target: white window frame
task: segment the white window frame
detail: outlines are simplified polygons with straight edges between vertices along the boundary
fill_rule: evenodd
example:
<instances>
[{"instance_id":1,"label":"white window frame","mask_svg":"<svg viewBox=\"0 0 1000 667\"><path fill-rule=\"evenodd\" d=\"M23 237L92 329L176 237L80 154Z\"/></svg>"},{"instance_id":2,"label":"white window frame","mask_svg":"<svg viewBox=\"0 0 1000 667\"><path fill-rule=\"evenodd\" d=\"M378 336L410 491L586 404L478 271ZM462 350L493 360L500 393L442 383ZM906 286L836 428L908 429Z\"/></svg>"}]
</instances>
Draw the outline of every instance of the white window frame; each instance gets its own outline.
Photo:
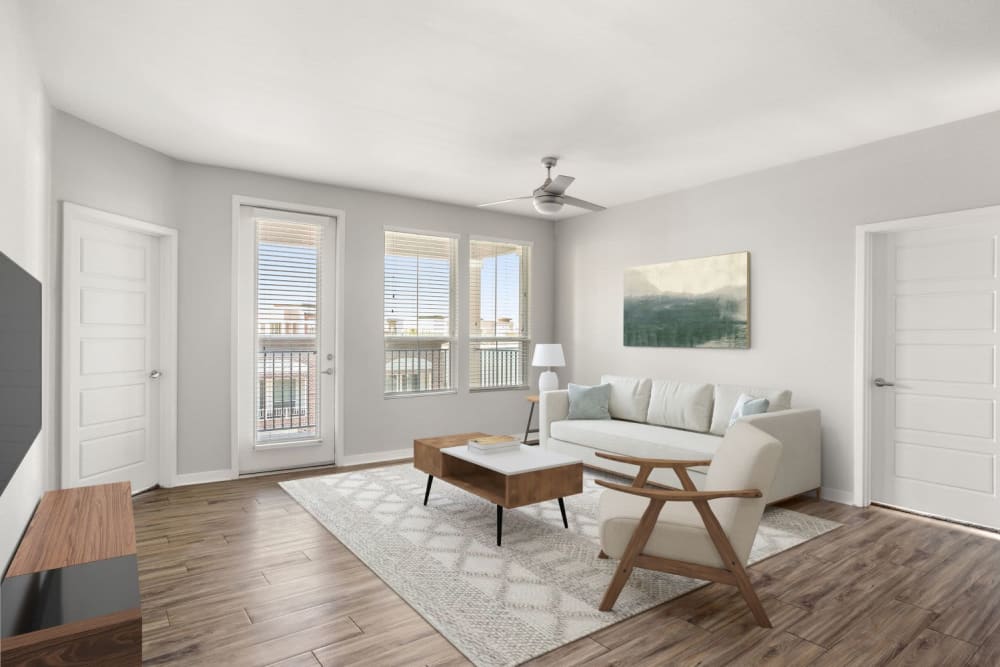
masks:
<instances>
[{"instance_id":1,"label":"white window frame","mask_svg":"<svg viewBox=\"0 0 1000 667\"><path fill-rule=\"evenodd\" d=\"M474 241L524 246L528 252L526 274L528 286L526 298L527 327L525 335L516 337L497 337L473 336L471 329L467 331L465 360L466 368L470 361L472 347L475 342L503 341L521 342L526 345L523 380L521 384L492 387L472 387L468 371L464 381L468 383L470 393L505 391L522 391L530 388L530 358L532 347L534 320L532 311L534 283L533 274L533 266L534 245L532 241L486 236L470 235L466 244L465 283L468 305L472 301L471 249ZM468 319L470 305L466 310L465 316L466 326L470 325Z\"/></svg>"},{"instance_id":2,"label":"white window frame","mask_svg":"<svg viewBox=\"0 0 1000 667\"><path fill-rule=\"evenodd\" d=\"M383 399L388 400L457 394L458 390L455 371L460 358L459 347L458 295L462 252L461 235L449 232L393 226L384 226L382 235L383 243L383 320L382 324L383 340ZM444 238L454 240L456 247L454 264L451 271L451 284L449 290L449 336L389 336L385 334L384 314L385 310L385 275L384 254L385 234L392 232ZM439 343L445 341L449 342L448 388L436 390L385 392L384 353L390 343Z\"/></svg>"}]
</instances>

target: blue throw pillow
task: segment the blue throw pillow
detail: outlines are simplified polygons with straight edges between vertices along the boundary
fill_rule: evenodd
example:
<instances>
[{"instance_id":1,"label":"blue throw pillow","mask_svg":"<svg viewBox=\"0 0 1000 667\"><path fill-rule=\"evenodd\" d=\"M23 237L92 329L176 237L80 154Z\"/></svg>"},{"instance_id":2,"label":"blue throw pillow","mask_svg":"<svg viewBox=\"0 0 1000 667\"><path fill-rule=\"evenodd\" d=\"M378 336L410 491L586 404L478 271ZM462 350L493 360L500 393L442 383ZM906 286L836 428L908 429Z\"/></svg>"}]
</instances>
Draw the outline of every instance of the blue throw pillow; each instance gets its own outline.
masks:
<instances>
[{"instance_id":1,"label":"blue throw pillow","mask_svg":"<svg viewBox=\"0 0 1000 667\"><path fill-rule=\"evenodd\" d=\"M574 420L591 419L610 419L609 404L611 393L611 384L605 384L594 386L587 386L570 383L568 387L569 407L568 419Z\"/></svg>"},{"instance_id":2,"label":"blue throw pillow","mask_svg":"<svg viewBox=\"0 0 1000 667\"><path fill-rule=\"evenodd\" d=\"M769 400L766 398L755 398L746 394L741 394L737 400L729 424L730 427L739 419L749 415L766 413L769 408Z\"/></svg>"}]
</instances>

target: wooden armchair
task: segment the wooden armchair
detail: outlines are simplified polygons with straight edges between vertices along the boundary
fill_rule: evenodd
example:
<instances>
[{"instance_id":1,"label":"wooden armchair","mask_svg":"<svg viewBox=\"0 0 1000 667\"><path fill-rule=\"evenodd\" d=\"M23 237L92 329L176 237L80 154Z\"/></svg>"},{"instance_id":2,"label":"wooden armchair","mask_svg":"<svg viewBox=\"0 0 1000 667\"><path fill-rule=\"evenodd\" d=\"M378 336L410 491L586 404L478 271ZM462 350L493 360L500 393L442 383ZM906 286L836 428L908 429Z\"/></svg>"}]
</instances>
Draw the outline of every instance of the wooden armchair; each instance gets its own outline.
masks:
<instances>
[{"instance_id":1,"label":"wooden armchair","mask_svg":"<svg viewBox=\"0 0 1000 667\"><path fill-rule=\"evenodd\" d=\"M738 422L729 429L712 461L660 460L596 453L601 457L638 466L639 470L631 487L598 480L598 484L609 488L601 496L598 513L599 530L602 550L598 557L620 559L619 566L599 607L603 611L611 610L635 567L650 569L737 586L759 625L772 627L745 569L764 508L763 494L773 481L779 461L781 444L770 435L746 423ZM683 489L644 487L650 474L656 467L671 467L681 482ZM688 473L687 467L709 465L704 490L697 490Z\"/></svg>"}]
</instances>

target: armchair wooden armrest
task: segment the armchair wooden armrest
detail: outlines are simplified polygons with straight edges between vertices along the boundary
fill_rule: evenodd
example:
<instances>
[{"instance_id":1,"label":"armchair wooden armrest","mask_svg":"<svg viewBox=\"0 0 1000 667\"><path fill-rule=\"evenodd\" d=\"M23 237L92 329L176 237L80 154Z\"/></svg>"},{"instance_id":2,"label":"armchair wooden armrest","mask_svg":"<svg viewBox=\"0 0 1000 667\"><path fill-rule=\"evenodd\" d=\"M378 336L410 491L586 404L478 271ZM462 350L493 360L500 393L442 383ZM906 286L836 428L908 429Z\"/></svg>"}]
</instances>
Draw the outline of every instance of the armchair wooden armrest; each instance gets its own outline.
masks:
<instances>
[{"instance_id":1,"label":"armchair wooden armrest","mask_svg":"<svg viewBox=\"0 0 1000 667\"><path fill-rule=\"evenodd\" d=\"M706 466L711 465L711 460L660 459L635 457L611 454L599 451L595 453L597 457L628 464L632 464L640 467L661 468L669 467L674 468L683 467Z\"/></svg>"},{"instance_id":2,"label":"armchair wooden armrest","mask_svg":"<svg viewBox=\"0 0 1000 667\"><path fill-rule=\"evenodd\" d=\"M602 480L595 480L597 484L613 490L640 496L653 500L659 500L667 502L674 501L706 501L721 498L759 498L763 495L761 490L755 489L708 491L673 490L644 488L613 483Z\"/></svg>"},{"instance_id":3,"label":"armchair wooden armrest","mask_svg":"<svg viewBox=\"0 0 1000 667\"><path fill-rule=\"evenodd\" d=\"M633 482L633 487L643 488L654 468L672 468L685 490L693 492L696 488L685 468L696 466L706 466L711 464L711 460L678 460L645 458L611 454L598 451L595 456L622 463L639 466L639 470Z\"/></svg>"}]
</instances>

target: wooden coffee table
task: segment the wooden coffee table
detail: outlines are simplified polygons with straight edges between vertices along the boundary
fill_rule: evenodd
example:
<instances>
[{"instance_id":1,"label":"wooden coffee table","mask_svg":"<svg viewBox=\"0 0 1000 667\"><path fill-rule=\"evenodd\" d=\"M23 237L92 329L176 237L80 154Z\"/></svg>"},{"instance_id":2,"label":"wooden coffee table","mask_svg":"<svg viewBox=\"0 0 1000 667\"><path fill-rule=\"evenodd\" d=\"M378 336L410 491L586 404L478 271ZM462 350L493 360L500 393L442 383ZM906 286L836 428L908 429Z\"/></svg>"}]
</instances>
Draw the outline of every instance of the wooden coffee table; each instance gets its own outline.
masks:
<instances>
[{"instance_id":1,"label":"wooden coffee table","mask_svg":"<svg viewBox=\"0 0 1000 667\"><path fill-rule=\"evenodd\" d=\"M486 454L470 451L466 445L470 439L489 437L489 434L474 432L414 440L414 467L428 475L424 504L428 503L432 483L435 477L495 504L497 508L497 546L501 545L503 511L550 500L558 500L564 525L568 527L563 497L582 492L582 462L572 457L536 447L522 445L516 450Z\"/></svg>"}]
</instances>

